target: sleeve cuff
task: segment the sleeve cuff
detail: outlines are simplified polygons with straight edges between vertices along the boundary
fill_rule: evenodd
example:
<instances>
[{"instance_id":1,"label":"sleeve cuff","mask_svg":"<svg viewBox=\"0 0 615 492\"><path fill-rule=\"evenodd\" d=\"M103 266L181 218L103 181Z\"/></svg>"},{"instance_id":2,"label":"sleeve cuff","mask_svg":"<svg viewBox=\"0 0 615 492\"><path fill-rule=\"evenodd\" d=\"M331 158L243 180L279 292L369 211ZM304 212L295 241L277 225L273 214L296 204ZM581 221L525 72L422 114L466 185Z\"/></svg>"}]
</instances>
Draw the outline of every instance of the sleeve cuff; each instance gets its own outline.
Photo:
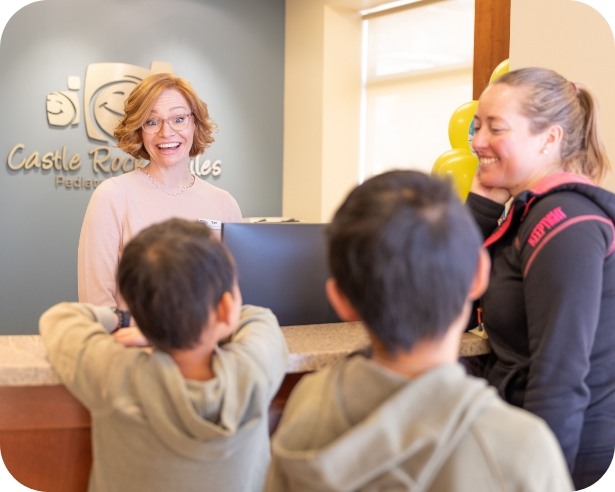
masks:
<instances>
[{"instance_id":1,"label":"sleeve cuff","mask_svg":"<svg viewBox=\"0 0 615 492\"><path fill-rule=\"evenodd\" d=\"M116 330L118 323L118 319L113 309L108 307L88 305L88 307L93 314L96 321L102 324L106 331L110 333Z\"/></svg>"},{"instance_id":2,"label":"sleeve cuff","mask_svg":"<svg viewBox=\"0 0 615 492\"><path fill-rule=\"evenodd\" d=\"M491 200L480 195L470 192L467 197L466 204L470 210L475 220L485 237L489 235L495 228L500 218L505 210L505 206L497 202Z\"/></svg>"}]
</instances>

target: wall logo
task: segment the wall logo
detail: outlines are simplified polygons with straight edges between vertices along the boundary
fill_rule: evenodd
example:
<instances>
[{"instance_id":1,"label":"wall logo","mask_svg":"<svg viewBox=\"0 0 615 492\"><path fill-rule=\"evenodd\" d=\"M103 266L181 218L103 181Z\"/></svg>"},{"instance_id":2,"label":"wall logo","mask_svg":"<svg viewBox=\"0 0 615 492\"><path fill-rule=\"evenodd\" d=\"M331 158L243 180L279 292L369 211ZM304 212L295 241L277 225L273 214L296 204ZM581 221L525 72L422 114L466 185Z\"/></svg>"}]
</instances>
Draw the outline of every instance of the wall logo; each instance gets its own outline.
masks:
<instances>
[{"instance_id":1,"label":"wall logo","mask_svg":"<svg viewBox=\"0 0 615 492\"><path fill-rule=\"evenodd\" d=\"M83 98L84 118L87 135L90 139L107 143L113 142L113 132L123 114L124 101L137 84L146 77L154 73L172 72L172 65L157 61L152 63L149 69L121 63L102 63L90 64L86 70ZM47 120L50 126L57 127L64 127L78 125L81 119L81 115L78 92L81 88L81 79L76 76L68 76L67 90L49 93L47 97Z\"/></svg>"},{"instance_id":2,"label":"wall logo","mask_svg":"<svg viewBox=\"0 0 615 492\"><path fill-rule=\"evenodd\" d=\"M46 115L49 128L56 129L75 127L84 124L87 138L100 144L89 150L88 155L95 178L87 178L76 176L82 168L83 157L78 153L70 154L66 144L59 149L41 153L37 151L27 153L25 144L16 144L10 151L7 158L7 166L14 174L18 172L26 173L38 169L42 171L54 172L55 189L90 190L96 187L107 177L113 174L130 171L141 165L143 161L124 154L113 156L112 152L114 140L113 133L119 121L124 115L124 102L136 85L147 76L155 73L172 72L172 66L166 62L154 61L148 68L122 63L98 63L87 65L84 85L79 76L68 76L66 89L49 93L46 97ZM190 171L199 176L217 176L221 174L221 161L206 160L201 163L198 156L190 162ZM79 98L82 90L83 97Z\"/></svg>"}]
</instances>

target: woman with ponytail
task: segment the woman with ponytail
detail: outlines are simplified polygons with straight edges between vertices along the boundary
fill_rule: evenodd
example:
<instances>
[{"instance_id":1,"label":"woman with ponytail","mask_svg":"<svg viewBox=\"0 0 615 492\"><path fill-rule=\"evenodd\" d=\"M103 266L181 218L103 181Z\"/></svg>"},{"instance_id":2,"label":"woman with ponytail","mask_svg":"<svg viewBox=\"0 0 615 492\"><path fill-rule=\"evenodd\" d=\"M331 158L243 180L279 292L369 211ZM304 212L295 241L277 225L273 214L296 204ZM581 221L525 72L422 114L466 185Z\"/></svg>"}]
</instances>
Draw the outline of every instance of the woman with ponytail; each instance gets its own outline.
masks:
<instances>
[{"instance_id":1,"label":"woman with ponytail","mask_svg":"<svg viewBox=\"0 0 615 492\"><path fill-rule=\"evenodd\" d=\"M474 121L473 148L479 159L479 167L467 202L482 230L492 258L490 285L480 302L481 321L489 338L492 350L484 375L506 400L543 418L555 433L565 456L577 489L588 487L603 475L613 460L615 440L615 195L598 185L609 169L609 161L600 139L596 102L587 88L551 70L542 68L523 68L505 74L492 82L481 95Z\"/></svg>"}]
</instances>

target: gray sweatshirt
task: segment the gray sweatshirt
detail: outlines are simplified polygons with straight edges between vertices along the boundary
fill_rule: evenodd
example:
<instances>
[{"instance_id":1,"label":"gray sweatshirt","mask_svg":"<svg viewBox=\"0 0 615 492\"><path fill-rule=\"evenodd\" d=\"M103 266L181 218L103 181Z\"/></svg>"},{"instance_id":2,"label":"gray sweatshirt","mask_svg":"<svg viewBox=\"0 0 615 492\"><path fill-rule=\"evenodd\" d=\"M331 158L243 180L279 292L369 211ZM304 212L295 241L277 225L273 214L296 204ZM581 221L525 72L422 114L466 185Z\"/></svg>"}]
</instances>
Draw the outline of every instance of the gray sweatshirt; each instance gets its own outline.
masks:
<instances>
[{"instance_id":1,"label":"gray sweatshirt","mask_svg":"<svg viewBox=\"0 0 615 492\"><path fill-rule=\"evenodd\" d=\"M261 490L269 459L268 407L285 374L287 351L284 337L273 314L269 310L244 305L239 328L229 342L216 349L213 362L215 378L204 382L184 379L171 357L164 352L122 347L107 333L117 321L110 309L75 303L62 303L51 308L40 319L40 330L52 366L68 389L89 409L92 417L93 466L88 491L93 492L201 492L210 491L241 492Z\"/></svg>"},{"instance_id":2,"label":"gray sweatshirt","mask_svg":"<svg viewBox=\"0 0 615 492\"><path fill-rule=\"evenodd\" d=\"M415 379L406 379L387 370L360 356L355 356L340 364L303 378L292 393L277 431L272 438L272 460L267 479L266 492L320 491L336 491L489 492L510 491L563 492L573 490L567 468L556 440L544 422L529 413L506 404L481 380L467 376L461 365L446 365L432 370Z\"/></svg>"}]
</instances>

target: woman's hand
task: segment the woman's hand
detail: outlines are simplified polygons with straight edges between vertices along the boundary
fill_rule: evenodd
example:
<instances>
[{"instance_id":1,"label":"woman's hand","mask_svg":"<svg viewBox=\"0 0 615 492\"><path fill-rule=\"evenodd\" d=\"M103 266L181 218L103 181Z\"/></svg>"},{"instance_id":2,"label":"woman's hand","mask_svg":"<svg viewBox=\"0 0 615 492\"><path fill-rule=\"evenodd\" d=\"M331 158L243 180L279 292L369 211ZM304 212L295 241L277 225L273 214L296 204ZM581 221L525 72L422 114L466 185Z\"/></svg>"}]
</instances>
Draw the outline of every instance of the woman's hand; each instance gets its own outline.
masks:
<instances>
[{"instance_id":1,"label":"woman's hand","mask_svg":"<svg viewBox=\"0 0 615 492\"><path fill-rule=\"evenodd\" d=\"M511 198L511 194L507 189L501 188L494 188L485 186L481 183L480 178L480 167L474 177L472 183L470 192L477 194L495 202L503 205Z\"/></svg>"},{"instance_id":2,"label":"woman's hand","mask_svg":"<svg viewBox=\"0 0 615 492\"><path fill-rule=\"evenodd\" d=\"M119 329L112 334L116 341L127 347L146 347L150 345L148 341L137 327L133 326Z\"/></svg>"}]
</instances>

